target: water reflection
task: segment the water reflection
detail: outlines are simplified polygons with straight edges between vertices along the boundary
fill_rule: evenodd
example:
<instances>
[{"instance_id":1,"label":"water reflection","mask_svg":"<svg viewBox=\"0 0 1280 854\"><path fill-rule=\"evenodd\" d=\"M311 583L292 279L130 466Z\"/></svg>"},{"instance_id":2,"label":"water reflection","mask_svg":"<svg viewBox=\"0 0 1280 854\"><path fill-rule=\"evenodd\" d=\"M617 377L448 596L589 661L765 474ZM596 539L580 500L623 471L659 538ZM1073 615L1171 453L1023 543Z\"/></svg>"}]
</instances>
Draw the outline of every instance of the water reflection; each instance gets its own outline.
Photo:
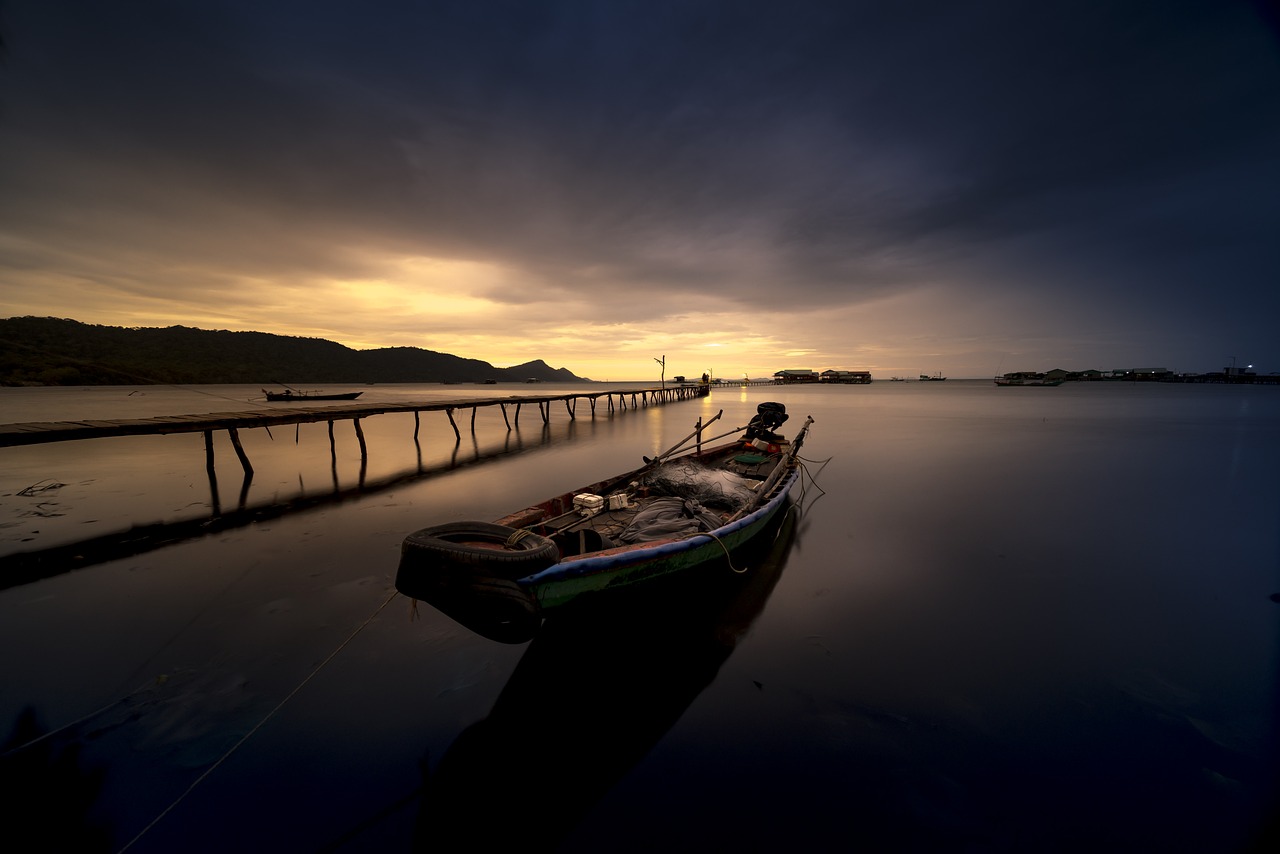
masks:
<instances>
[{"instance_id":1,"label":"water reflection","mask_svg":"<svg viewBox=\"0 0 1280 854\"><path fill-rule=\"evenodd\" d=\"M224 512L219 503L217 477L211 466L208 471L212 494L211 513L174 521L147 524L42 549L0 556L0 591L96 565L144 553L192 539L209 536L303 511L363 498L462 469L495 462L523 452L573 440L573 429L554 432L545 424L531 441L528 431L515 430L483 447L473 436L470 453L464 456L460 442L447 460L431 465L424 464L420 445L417 450L416 466L369 480L363 460L355 486L340 487L335 455L332 466L332 488L328 491L308 494L300 474L297 493L285 496L273 495L272 500L251 506L247 500L252 474L244 476L236 509Z\"/></svg>"},{"instance_id":2,"label":"water reflection","mask_svg":"<svg viewBox=\"0 0 1280 854\"><path fill-rule=\"evenodd\" d=\"M734 575L721 560L695 572L621 592L597 594L596 600L548 615L486 718L464 729L427 778L415 835L415 851L481 850L506 843L524 850L551 850L662 737L709 684L762 610L782 573L795 536L797 508L790 505L778 520L734 556L734 565L748 570Z\"/></svg>"},{"instance_id":3,"label":"water reflection","mask_svg":"<svg viewBox=\"0 0 1280 854\"><path fill-rule=\"evenodd\" d=\"M57 745L40 726L35 710L28 705L19 715L8 738L0 749L0 785L3 789L5 824L15 839L23 837L22 829L26 828L25 844L33 844L33 838L38 838L40 851L107 851L111 835L108 827L91 819L90 815L103 787L106 770L96 767L86 767L81 758L80 744Z\"/></svg>"}]
</instances>

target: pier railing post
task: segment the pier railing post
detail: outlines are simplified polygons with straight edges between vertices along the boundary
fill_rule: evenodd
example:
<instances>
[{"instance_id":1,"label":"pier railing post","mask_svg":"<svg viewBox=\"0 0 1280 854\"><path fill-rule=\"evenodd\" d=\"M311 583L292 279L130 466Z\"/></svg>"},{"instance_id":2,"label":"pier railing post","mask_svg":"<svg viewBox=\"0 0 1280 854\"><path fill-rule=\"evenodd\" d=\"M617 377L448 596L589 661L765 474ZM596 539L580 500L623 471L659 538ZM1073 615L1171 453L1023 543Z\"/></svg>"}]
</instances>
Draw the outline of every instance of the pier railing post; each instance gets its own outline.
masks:
<instances>
[{"instance_id":1,"label":"pier railing post","mask_svg":"<svg viewBox=\"0 0 1280 854\"><path fill-rule=\"evenodd\" d=\"M457 444L460 444L461 438L460 432L453 417L453 408L446 408L446 414L455 434Z\"/></svg>"},{"instance_id":2,"label":"pier railing post","mask_svg":"<svg viewBox=\"0 0 1280 854\"><path fill-rule=\"evenodd\" d=\"M361 457L362 461L367 460L367 448L365 439L362 428L361 421L359 418L354 418L353 421L354 428L361 451Z\"/></svg>"},{"instance_id":3,"label":"pier railing post","mask_svg":"<svg viewBox=\"0 0 1280 854\"><path fill-rule=\"evenodd\" d=\"M241 444L237 428L232 427L228 429L229 437L247 478L250 478L253 474L253 468Z\"/></svg>"},{"instance_id":4,"label":"pier railing post","mask_svg":"<svg viewBox=\"0 0 1280 854\"><path fill-rule=\"evenodd\" d=\"M213 438L213 430L206 430L204 433L204 439L206 462L206 468L210 475L215 475L215 464Z\"/></svg>"}]
</instances>

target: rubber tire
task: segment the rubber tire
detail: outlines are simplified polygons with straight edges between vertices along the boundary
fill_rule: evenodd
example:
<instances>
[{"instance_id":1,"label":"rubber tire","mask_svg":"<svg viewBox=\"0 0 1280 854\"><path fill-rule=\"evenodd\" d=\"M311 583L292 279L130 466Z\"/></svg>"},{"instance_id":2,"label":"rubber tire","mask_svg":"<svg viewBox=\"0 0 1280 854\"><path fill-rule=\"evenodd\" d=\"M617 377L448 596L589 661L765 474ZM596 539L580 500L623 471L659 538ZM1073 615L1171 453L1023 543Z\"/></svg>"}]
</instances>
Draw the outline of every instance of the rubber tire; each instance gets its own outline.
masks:
<instances>
[{"instance_id":1,"label":"rubber tire","mask_svg":"<svg viewBox=\"0 0 1280 854\"><path fill-rule=\"evenodd\" d=\"M486 522L466 521L444 524L422 529L406 537L402 545L402 565L407 561L422 568L471 570L502 578L520 578L555 564L560 558L559 549L549 538L528 532L514 546L506 547L505 543L517 529Z\"/></svg>"}]
</instances>

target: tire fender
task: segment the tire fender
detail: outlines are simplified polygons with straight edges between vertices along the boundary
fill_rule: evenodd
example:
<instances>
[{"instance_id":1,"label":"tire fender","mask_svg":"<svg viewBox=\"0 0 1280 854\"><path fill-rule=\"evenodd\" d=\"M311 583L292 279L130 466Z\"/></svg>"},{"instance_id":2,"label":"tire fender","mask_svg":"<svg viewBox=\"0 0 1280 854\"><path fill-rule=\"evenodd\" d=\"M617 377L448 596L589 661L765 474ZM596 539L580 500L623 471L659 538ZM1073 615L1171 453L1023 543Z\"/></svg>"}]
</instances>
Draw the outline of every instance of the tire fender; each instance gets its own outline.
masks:
<instances>
[{"instance_id":1,"label":"tire fender","mask_svg":"<svg viewBox=\"0 0 1280 854\"><path fill-rule=\"evenodd\" d=\"M559 549L550 539L523 529L516 529L488 522L464 521L443 524L422 529L406 537L402 544L401 569L478 571L482 574L506 578L520 578L555 564L560 558Z\"/></svg>"}]
</instances>

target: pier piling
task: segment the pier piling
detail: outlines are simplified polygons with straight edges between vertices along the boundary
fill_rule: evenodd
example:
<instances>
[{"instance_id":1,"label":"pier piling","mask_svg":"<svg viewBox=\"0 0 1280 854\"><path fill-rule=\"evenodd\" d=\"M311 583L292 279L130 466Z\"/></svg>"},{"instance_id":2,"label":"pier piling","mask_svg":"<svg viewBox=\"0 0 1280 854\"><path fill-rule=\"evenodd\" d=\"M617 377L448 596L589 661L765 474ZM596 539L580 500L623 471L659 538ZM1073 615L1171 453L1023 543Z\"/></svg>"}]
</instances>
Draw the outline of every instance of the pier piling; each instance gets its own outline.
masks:
<instances>
[{"instance_id":1,"label":"pier piling","mask_svg":"<svg viewBox=\"0 0 1280 854\"><path fill-rule=\"evenodd\" d=\"M656 389L612 390L534 396L399 403L367 403L309 406L294 404L261 410L104 421L71 421L0 424L0 448L76 440L124 436L203 432L206 469L213 475L215 460L213 435L216 430L226 430L248 482L255 472L239 438L240 429L295 424L295 443L299 438L299 424L327 421L331 456L336 466L335 420L352 420L363 463L369 454L361 420L372 415L411 412L414 418L413 441L418 444L421 412L443 410L459 443L462 437L453 410L471 407L471 434L475 436L478 408L498 405L508 431L519 430L519 419L523 403L537 403L543 424L549 426L552 401L562 400L569 419L575 421L577 400L586 398L594 419L599 398L604 397L608 414L626 410L629 395L632 409L704 397L711 393L709 385L695 384ZM507 405L515 403L514 419L508 417Z\"/></svg>"}]
</instances>

